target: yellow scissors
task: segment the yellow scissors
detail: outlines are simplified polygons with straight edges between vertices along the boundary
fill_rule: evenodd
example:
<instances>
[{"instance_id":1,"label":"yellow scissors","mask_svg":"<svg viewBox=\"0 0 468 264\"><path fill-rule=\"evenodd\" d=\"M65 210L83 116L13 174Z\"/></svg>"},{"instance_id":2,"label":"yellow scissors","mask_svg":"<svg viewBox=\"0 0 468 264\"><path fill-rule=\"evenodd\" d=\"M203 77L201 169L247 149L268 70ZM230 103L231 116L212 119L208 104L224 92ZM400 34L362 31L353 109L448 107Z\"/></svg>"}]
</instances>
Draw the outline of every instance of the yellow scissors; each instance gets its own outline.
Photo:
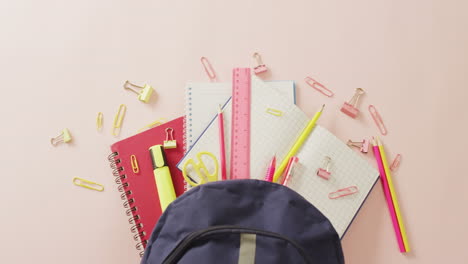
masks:
<instances>
[{"instance_id":1,"label":"yellow scissors","mask_svg":"<svg viewBox=\"0 0 468 264\"><path fill-rule=\"evenodd\" d=\"M198 162L193 159L188 159L185 163L182 170L184 179L193 187L209 182L218 181L218 161L215 155L209 152L200 152L196 155ZM210 172L205 164L202 159L203 156L207 156L211 158L214 164L214 171ZM198 183L193 178L188 175L188 168L191 165L198 177Z\"/></svg>"}]
</instances>

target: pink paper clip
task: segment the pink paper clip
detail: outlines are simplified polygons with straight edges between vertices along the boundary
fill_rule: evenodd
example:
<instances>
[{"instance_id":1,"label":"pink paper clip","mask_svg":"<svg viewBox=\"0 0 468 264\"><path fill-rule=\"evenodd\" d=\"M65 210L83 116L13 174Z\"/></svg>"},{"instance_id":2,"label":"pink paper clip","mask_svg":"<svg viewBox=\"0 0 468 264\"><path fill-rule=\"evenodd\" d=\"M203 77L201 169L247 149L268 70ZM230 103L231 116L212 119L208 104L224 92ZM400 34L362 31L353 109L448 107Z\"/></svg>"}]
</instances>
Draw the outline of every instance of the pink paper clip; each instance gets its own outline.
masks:
<instances>
[{"instance_id":1,"label":"pink paper clip","mask_svg":"<svg viewBox=\"0 0 468 264\"><path fill-rule=\"evenodd\" d=\"M291 157L288 162L287 166L285 170L285 176L282 183L281 184L285 186L286 186L293 174L295 165L298 163L299 159L298 157Z\"/></svg>"},{"instance_id":2,"label":"pink paper clip","mask_svg":"<svg viewBox=\"0 0 468 264\"><path fill-rule=\"evenodd\" d=\"M397 154L392 163L390 167L390 170L394 171L399 167L401 159L401 154Z\"/></svg>"},{"instance_id":3,"label":"pink paper clip","mask_svg":"<svg viewBox=\"0 0 468 264\"><path fill-rule=\"evenodd\" d=\"M259 74L267 71L267 68L263 62L259 53L255 52L253 55L257 63L257 65L254 69L255 74Z\"/></svg>"},{"instance_id":4,"label":"pink paper clip","mask_svg":"<svg viewBox=\"0 0 468 264\"><path fill-rule=\"evenodd\" d=\"M341 189L340 189L335 192L333 192L329 193L329 199L335 199L346 196L354 194L358 192L358 190L357 186L352 186L348 187L345 188Z\"/></svg>"},{"instance_id":5,"label":"pink paper clip","mask_svg":"<svg viewBox=\"0 0 468 264\"><path fill-rule=\"evenodd\" d=\"M364 94L365 93L363 89L361 88L356 88L356 89L355 93L350 101L344 103L341 109L342 112L349 116L353 118L356 118L359 113L359 111L357 108L357 106L360 96Z\"/></svg>"},{"instance_id":6,"label":"pink paper clip","mask_svg":"<svg viewBox=\"0 0 468 264\"><path fill-rule=\"evenodd\" d=\"M326 180L329 180L330 178L331 173L329 170L331 162L331 158L327 156L326 156L324 160L324 164L323 167L325 168L319 168L317 171L317 176L318 176Z\"/></svg>"},{"instance_id":7,"label":"pink paper clip","mask_svg":"<svg viewBox=\"0 0 468 264\"><path fill-rule=\"evenodd\" d=\"M350 146L359 148L359 150L363 153L368 153L369 146L370 142L368 139L363 139L363 141L359 142L354 142L350 140L348 140L347 145Z\"/></svg>"},{"instance_id":8,"label":"pink paper clip","mask_svg":"<svg viewBox=\"0 0 468 264\"><path fill-rule=\"evenodd\" d=\"M312 78L308 76L305 78L305 82L310 86L318 91L324 95L328 97L332 97L334 94L331 90L327 88L322 84Z\"/></svg>"},{"instance_id":9,"label":"pink paper clip","mask_svg":"<svg viewBox=\"0 0 468 264\"><path fill-rule=\"evenodd\" d=\"M206 57L201 57L201 59L200 59L205 71L208 76L211 82L216 80L216 74L212 66Z\"/></svg>"},{"instance_id":10,"label":"pink paper clip","mask_svg":"<svg viewBox=\"0 0 468 264\"><path fill-rule=\"evenodd\" d=\"M379 130L382 135L387 135L387 130L380 115L374 105L369 105L368 109L375 123Z\"/></svg>"}]
</instances>

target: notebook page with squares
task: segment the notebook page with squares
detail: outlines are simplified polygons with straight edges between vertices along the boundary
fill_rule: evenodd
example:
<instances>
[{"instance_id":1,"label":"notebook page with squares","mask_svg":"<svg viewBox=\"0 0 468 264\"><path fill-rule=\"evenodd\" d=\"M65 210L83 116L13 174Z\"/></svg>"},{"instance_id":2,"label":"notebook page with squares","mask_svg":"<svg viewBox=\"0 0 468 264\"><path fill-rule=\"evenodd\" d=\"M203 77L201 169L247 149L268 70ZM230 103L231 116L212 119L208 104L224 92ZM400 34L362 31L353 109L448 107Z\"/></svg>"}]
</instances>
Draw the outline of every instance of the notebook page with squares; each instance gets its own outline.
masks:
<instances>
[{"instance_id":1,"label":"notebook page with squares","mask_svg":"<svg viewBox=\"0 0 468 264\"><path fill-rule=\"evenodd\" d=\"M297 155L299 159L299 166L295 169L294 174L288 184L288 186L299 193L316 207L330 220L340 237L343 237L352 221L380 176L379 173L366 161L359 156L360 154L354 151L339 139L326 129L320 126L316 126ZM359 191L355 194L335 199L328 199L328 194L350 186L356 186ZM323 167L325 156L331 157L331 164L329 170L331 173L330 179L326 180L316 175L318 169Z\"/></svg>"},{"instance_id":2,"label":"notebook page with squares","mask_svg":"<svg viewBox=\"0 0 468 264\"><path fill-rule=\"evenodd\" d=\"M186 112L186 144L189 148L208 125L212 119L217 113L218 105L224 105L231 96L232 94L232 83L202 83L190 82L186 84L185 92L186 104L185 108ZM295 103L295 86L294 81L269 81L268 85L279 92L284 97L288 98L289 102Z\"/></svg>"},{"instance_id":3,"label":"notebook page with squares","mask_svg":"<svg viewBox=\"0 0 468 264\"><path fill-rule=\"evenodd\" d=\"M299 159L299 164L288 186L301 194L324 214L331 221L341 238L342 237L377 180L379 173L335 136L320 126L316 126L297 155ZM272 156L276 154L278 160L281 161L285 156L310 119L296 106L271 89L263 81L252 75L251 118L251 157L250 166L251 178L258 179L263 179ZM208 151L219 157L217 117L216 116L178 164L178 168L181 169L186 160L195 157L196 153L203 151ZM229 99L224 108L226 148L227 160L229 160L230 148L231 101ZM326 181L316 175L317 169L321 166L326 155L332 158L331 179ZM339 189L355 185L360 191L356 194L336 199L329 199L328 194ZM280 112L281 116L271 115L266 109L273 109ZM229 176L229 162L227 162Z\"/></svg>"},{"instance_id":4,"label":"notebook page with squares","mask_svg":"<svg viewBox=\"0 0 468 264\"><path fill-rule=\"evenodd\" d=\"M277 86L288 81L268 82L264 82L254 75L252 77L252 104L257 106L252 108L252 141L252 160L261 160L251 165L251 175L256 175L263 170L267 161L271 159L278 147L270 143L276 141L287 145L290 142L285 142L285 138L289 138L293 129L293 123L296 123L295 129L299 134L303 127L299 125L298 118L279 118L266 112L267 108L279 109L283 109L285 115L291 111L290 115L300 115L305 123L308 118L295 105L291 97L283 95L286 94ZM180 170L187 159L194 158L197 153L204 151L210 152L219 158L219 137L218 118L214 112L215 117L211 119L208 126L203 129L199 138L193 141L192 147L189 147L185 157L177 164ZM232 108L230 98L223 108L225 140L227 166L227 175L230 176L230 163L231 115ZM261 143L265 140L255 140L264 138L268 137L271 142L259 148L255 141ZM273 130L260 129L266 126L270 126ZM276 117L271 120L267 117ZM270 132L275 130L275 134Z\"/></svg>"}]
</instances>

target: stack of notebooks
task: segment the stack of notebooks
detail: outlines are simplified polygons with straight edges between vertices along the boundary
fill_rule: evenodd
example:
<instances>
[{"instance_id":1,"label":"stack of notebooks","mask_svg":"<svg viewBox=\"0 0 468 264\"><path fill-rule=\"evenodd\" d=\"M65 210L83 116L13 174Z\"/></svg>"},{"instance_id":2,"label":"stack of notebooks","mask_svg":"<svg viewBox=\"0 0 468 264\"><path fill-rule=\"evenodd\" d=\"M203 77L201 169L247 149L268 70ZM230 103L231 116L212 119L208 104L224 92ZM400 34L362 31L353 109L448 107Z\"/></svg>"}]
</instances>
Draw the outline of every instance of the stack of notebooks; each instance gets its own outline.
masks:
<instances>
[{"instance_id":1,"label":"stack of notebooks","mask_svg":"<svg viewBox=\"0 0 468 264\"><path fill-rule=\"evenodd\" d=\"M112 153L109 158L127 210L138 250L143 250L155 225L161 214L157 190L148 148L164 141L166 136L166 128L173 128L178 148L166 150L169 165L177 196L188 190L180 169L186 160L194 157L198 152L207 151L219 157L219 150L217 113L218 105L223 106L227 160L229 161L231 124L231 83L188 83L186 87L186 115L111 145ZM342 238L378 179L379 173L355 152L325 128L317 125L297 154L300 162L288 186L303 196L322 212L331 222ZM265 82L253 75L251 79L250 178L255 179L263 179L269 163L273 155L282 160L309 121L308 117L295 105L295 89L293 81L283 81ZM329 193L350 186L357 186L359 191L355 194L337 199L329 199ZM330 157L332 161L330 171L332 176L328 181L316 176L317 169L322 167L325 157ZM130 161L130 155L137 155L140 168L139 174L132 173ZM267 108L280 109L282 113L280 117L266 113ZM228 174L230 169L227 161Z\"/></svg>"}]
</instances>

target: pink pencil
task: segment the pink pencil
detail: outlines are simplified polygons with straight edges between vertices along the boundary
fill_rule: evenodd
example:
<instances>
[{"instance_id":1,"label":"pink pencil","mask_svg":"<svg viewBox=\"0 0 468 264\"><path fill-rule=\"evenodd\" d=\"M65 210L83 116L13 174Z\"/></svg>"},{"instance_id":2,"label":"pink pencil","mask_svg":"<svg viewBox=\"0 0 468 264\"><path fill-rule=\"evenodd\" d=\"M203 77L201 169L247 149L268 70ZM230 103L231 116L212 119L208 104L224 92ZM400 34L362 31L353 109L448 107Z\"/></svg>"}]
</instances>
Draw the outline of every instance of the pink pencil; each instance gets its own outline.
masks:
<instances>
[{"instance_id":1,"label":"pink pencil","mask_svg":"<svg viewBox=\"0 0 468 264\"><path fill-rule=\"evenodd\" d=\"M373 150L375 158L376 159L380 174L380 177L382 184L389 211L392 221L400 252L406 252L400 228L398 222L394 206L386 176L379 148L373 139Z\"/></svg>"},{"instance_id":2,"label":"pink pencil","mask_svg":"<svg viewBox=\"0 0 468 264\"><path fill-rule=\"evenodd\" d=\"M220 149L220 153L222 180L227 180L226 163L225 142L224 131L224 125L223 114L221 106L219 106L218 116L219 126L219 133Z\"/></svg>"},{"instance_id":3,"label":"pink pencil","mask_svg":"<svg viewBox=\"0 0 468 264\"><path fill-rule=\"evenodd\" d=\"M276 155L275 155L272 160L268 168L267 173L265 177L265 181L273 182L273 177L275 172L276 164Z\"/></svg>"}]
</instances>

